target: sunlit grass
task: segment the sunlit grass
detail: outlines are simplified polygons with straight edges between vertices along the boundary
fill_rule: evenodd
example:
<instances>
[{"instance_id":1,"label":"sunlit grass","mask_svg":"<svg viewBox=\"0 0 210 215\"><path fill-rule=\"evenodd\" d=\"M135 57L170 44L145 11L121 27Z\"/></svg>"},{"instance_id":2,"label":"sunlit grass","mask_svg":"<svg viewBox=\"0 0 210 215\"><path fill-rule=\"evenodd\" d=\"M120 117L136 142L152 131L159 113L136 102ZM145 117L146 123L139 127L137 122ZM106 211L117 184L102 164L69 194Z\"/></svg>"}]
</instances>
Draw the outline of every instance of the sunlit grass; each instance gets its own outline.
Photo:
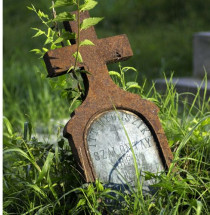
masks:
<instances>
[{"instance_id":1,"label":"sunlit grass","mask_svg":"<svg viewBox=\"0 0 210 215\"><path fill-rule=\"evenodd\" d=\"M55 91L51 88L49 80L46 80L46 73L44 69L36 66L31 66L27 63L23 65L14 60L4 71L4 83L3 87L4 93L4 113L11 122L15 124L15 126L20 126L23 122L28 120L32 122L34 126L41 122L46 125L52 118L56 119L67 118L68 116L68 105L65 99L60 99L60 92Z\"/></svg>"},{"instance_id":2,"label":"sunlit grass","mask_svg":"<svg viewBox=\"0 0 210 215\"><path fill-rule=\"evenodd\" d=\"M17 129L25 120L21 107L18 101L22 94L28 95L27 103L29 107L25 109L31 115L30 119L37 121L48 120L53 116L53 112L60 104L62 99L57 95L59 99L51 101L51 89L48 85L44 86L40 76L34 76L38 79L33 84L44 90L36 91L28 89L29 92L21 91L17 91L10 85L11 92L16 93L16 108L9 106L15 101L8 95L7 105L5 111L5 116L9 116L10 120L4 119L4 176L3 180L4 190L4 214L89 214L102 214L103 211L111 211L110 214L163 214L167 215L172 214L194 214L199 215L203 214L208 215L210 212L210 189L209 191L210 180L209 176L210 140L209 128L210 124L209 101L203 99L199 94L195 96L196 100L193 105L176 92L175 88L171 83L167 83L167 89L163 96L156 91L154 84L149 90L141 86L130 89L140 93L142 98L150 100L156 103L160 109L159 116L167 137L174 156L174 160L168 173L164 173L158 176L152 174L147 176L157 178L157 184L153 186L158 188L156 194L142 196L141 185L137 187L138 192L131 189L131 193L121 193L105 187L98 181L94 184L84 184L83 178L76 169L75 162L67 142L58 136L58 141L53 144L49 142L43 143L33 137L31 125L30 123L25 124L25 131L20 132L23 129ZM121 69L119 75L123 78L116 83L126 87L126 81L121 73L129 71ZM45 113L47 104L52 109L50 113L40 114L40 107ZM13 112L20 116L19 120L13 119ZM21 85L28 86L24 81ZM36 106L37 102L42 103ZM63 115L57 115L58 118Z\"/></svg>"}]
</instances>

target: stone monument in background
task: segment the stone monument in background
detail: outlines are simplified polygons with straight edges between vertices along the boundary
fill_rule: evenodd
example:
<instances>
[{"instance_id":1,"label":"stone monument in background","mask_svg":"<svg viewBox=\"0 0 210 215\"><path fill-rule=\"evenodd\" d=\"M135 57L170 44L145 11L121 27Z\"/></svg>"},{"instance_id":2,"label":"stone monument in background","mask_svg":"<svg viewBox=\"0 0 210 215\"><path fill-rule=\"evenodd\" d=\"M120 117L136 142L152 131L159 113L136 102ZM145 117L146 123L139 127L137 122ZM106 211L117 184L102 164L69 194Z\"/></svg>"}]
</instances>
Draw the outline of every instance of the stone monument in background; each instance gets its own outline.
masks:
<instances>
[{"instance_id":1,"label":"stone monument in background","mask_svg":"<svg viewBox=\"0 0 210 215\"><path fill-rule=\"evenodd\" d=\"M205 70L206 70L208 78L210 78L210 32L200 32L195 34L194 33L193 50L194 48L193 59L193 73L194 77L199 78L203 78L205 74Z\"/></svg>"},{"instance_id":2,"label":"stone monument in background","mask_svg":"<svg viewBox=\"0 0 210 215\"><path fill-rule=\"evenodd\" d=\"M178 93L189 92L196 94L197 92L198 87L200 87L200 95L202 96L204 93L206 87L207 87L206 98L207 99L209 98L210 94L210 80L209 82L210 74L210 32L200 32L194 34L193 45L193 73L192 77L173 78L173 82ZM167 88L166 87L165 79L159 79L155 80L157 90L163 91ZM204 81L203 82L205 75L205 71L207 74L207 86L206 85Z\"/></svg>"}]
</instances>

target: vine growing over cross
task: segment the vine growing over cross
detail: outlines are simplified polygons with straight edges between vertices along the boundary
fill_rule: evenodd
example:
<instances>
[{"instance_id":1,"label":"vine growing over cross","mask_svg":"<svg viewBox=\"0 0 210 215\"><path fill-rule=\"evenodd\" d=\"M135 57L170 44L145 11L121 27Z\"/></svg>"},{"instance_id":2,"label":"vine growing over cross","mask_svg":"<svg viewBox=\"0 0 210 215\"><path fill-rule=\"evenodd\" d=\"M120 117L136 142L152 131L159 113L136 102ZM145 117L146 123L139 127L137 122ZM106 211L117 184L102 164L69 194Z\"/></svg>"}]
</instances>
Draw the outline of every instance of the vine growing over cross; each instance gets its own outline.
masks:
<instances>
[{"instance_id":1,"label":"vine growing over cross","mask_svg":"<svg viewBox=\"0 0 210 215\"><path fill-rule=\"evenodd\" d=\"M44 36L45 40L42 49L34 49L30 51L36 53L42 58L47 51L71 45L73 43L70 41L76 41L77 46L77 50L73 55L75 59L74 66L68 69L69 75L64 77L58 77L56 81L50 80L51 84L53 88L60 89L66 89L62 92L63 96L67 96L70 102L70 112L74 112L72 111L81 104L84 93L84 89L83 80L81 77L81 72L86 72L80 70L77 66L78 62L82 62L83 60L80 51L80 46L87 46L94 45L92 41L86 39L82 41L80 39L80 32L89 28L90 27L95 25L100 22L103 18L96 17L92 17L85 19L81 24L80 19L80 14L85 11L88 11L92 9L97 5L97 1L93 0L58 0L52 2L50 9L52 13L51 17L47 14L40 10L37 10L34 5L26 8L36 13L42 23L44 29L36 28L31 28L36 32L33 37L37 37ZM72 33L65 30L63 26L63 22L68 22L70 21L76 21L78 25L78 29L77 33ZM55 10L59 9L64 10L59 13ZM71 12L76 10L76 14ZM68 7L68 11L66 11Z\"/></svg>"}]
</instances>

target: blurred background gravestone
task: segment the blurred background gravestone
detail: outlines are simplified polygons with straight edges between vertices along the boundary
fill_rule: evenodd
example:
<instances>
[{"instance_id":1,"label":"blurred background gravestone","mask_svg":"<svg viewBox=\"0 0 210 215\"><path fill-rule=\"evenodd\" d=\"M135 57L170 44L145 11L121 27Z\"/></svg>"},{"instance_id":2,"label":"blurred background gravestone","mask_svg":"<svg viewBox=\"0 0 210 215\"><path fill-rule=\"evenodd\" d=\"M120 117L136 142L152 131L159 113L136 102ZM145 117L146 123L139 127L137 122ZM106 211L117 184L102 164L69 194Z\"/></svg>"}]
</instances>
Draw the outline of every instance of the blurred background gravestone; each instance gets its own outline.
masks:
<instances>
[{"instance_id":1,"label":"blurred background gravestone","mask_svg":"<svg viewBox=\"0 0 210 215\"><path fill-rule=\"evenodd\" d=\"M199 32L194 35L194 41L193 46L194 46L193 65L193 72L194 77L201 78L203 78L206 70L208 78L210 77L210 32Z\"/></svg>"},{"instance_id":2,"label":"blurred background gravestone","mask_svg":"<svg viewBox=\"0 0 210 215\"><path fill-rule=\"evenodd\" d=\"M173 78L172 82L175 86L176 90L180 93L185 92L189 92L195 94L197 93L198 88L200 88L200 95L203 96L205 91L206 91L206 97L208 100L210 93L210 81L205 82L205 73L209 79L210 75L210 32L200 32L194 34L193 47L193 73L192 77ZM166 89L166 84L165 79L156 79L155 83L158 90L163 91Z\"/></svg>"}]
</instances>

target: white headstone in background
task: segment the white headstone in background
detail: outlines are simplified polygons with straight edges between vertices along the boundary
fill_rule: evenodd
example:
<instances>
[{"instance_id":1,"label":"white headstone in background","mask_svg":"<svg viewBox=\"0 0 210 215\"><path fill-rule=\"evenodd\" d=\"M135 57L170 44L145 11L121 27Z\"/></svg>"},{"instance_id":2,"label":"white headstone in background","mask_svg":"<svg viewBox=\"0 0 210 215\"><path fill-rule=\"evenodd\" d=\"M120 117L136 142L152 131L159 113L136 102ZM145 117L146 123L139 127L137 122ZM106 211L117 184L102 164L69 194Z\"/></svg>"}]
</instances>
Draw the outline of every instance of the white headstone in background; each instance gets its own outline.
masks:
<instances>
[{"instance_id":1,"label":"white headstone in background","mask_svg":"<svg viewBox=\"0 0 210 215\"><path fill-rule=\"evenodd\" d=\"M194 40L193 44L194 52L193 59L193 72L194 77L203 78L205 74L205 71L206 69L207 75L209 78L210 76L210 32L201 32L194 34ZM203 69L205 68L205 70Z\"/></svg>"},{"instance_id":2,"label":"white headstone in background","mask_svg":"<svg viewBox=\"0 0 210 215\"><path fill-rule=\"evenodd\" d=\"M193 49L193 75L190 77L183 77L179 78L175 77L173 78L172 82L175 86L177 92L180 93L186 92L190 92L193 94L187 94L189 98L192 102L194 99L193 93L195 96L199 87L200 89L199 93L202 97L205 93L206 95L205 99L208 99L210 95L210 42L210 32L200 32L194 34ZM165 79L156 79L155 81L157 90L164 92L167 88ZM204 80L205 71L207 74L207 84Z\"/></svg>"}]
</instances>

